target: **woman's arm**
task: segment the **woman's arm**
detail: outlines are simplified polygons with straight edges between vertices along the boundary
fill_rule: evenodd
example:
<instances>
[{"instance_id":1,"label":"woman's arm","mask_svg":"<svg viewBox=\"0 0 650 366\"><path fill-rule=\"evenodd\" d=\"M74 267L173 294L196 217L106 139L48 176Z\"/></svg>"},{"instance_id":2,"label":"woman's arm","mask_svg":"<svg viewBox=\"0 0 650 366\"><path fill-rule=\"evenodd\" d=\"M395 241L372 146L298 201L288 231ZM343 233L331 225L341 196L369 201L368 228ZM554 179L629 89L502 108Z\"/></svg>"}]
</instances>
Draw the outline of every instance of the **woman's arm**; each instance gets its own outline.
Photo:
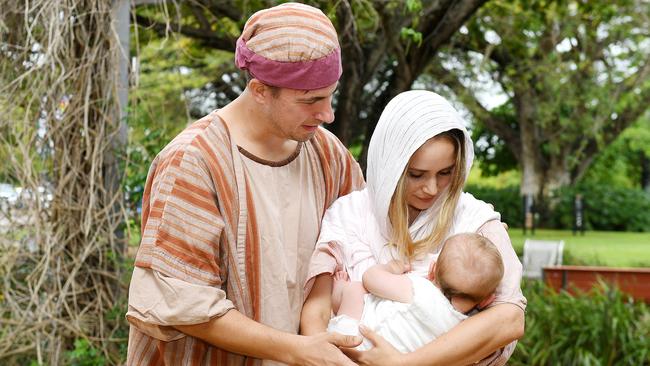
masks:
<instances>
[{"instance_id":1,"label":"woman's arm","mask_svg":"<svg viewBox=\"0 0 650 366\"><path fill-rule=\"evenodd\" d=\"M404 355L403 364L408 365L429 365L433 364L448 365L467 365L478 361L486 357L498 349L522 337L524 333L524 311L516 305L508 304L497 305L468 318L450 331L415 352Z\"/></svg>"},{"instance_id":2,"label":"woman's arm","mask_svg":"<svg viewBox=\"0 0 650 366\"><path fill-rule=\"evenodd\" d=\"M379 336L368 330L361 332L364 336L374 342L376 347L364 352L353 350L345 351L350 357L361 365L385 366L394 365L465 365L472 364L484 358L492 353L497 349L523 336L524 330L524 311L514 304L500 304L483 311L465 320L448 332L414 352L405 354L400 353Z\"/></svg>"},{"instance_id":3,"label":"woman's arm","mask_svg":"<svg viewBox=\"0 0 650 366\"><path fill-rule=\"evenodd\" d=\"M496 219L483 225L478 232L491 240L497 247L502 256L505 269L504 277L498 288L494 305L465 320L445 334L415 352L408 354L393 353L394 349L386 342L379 342L380 346L363 354L357 353L350 356L362 358L360 364L375 365L383 365L398 364L393 362L402 362L407 365L416 365L421 364L466 365L482 359L504 346L522 337L524 332L524 312L526 301L521 292L520 286L521 276L521 265L514 252L508 235L502 224Z\"/></svg>"},{"instance_id":4,"label":"woman's arm","mask_svg":"<svg viewBox=\"0 0 650 366\"><path fill-rule=\"evenodd\" d=\"M324 273L317 276L311 291L304 303L301 315L300 330L300 334L305 335L312 335L326 331L329 320L331 316L332 300L331 296L333 280L329 273Z\"/></svg>"}]
</instances>

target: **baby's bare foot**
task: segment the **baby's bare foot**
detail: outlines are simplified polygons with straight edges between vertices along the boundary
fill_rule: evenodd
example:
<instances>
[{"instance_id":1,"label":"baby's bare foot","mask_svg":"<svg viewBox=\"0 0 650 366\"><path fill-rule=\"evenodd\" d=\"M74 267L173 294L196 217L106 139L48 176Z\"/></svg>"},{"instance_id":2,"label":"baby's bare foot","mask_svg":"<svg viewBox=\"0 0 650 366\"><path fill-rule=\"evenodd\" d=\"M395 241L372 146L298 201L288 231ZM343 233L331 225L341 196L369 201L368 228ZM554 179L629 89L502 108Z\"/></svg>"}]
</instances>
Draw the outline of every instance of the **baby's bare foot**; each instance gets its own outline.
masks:
<instances>
[{"instance_id":1,"label":"baby's bare foot","mask_svg":"<svg viewBox=\"0 0 650 366\"><path fill-rule=\"evenodd\" d=\"M335 314L337 314L341 303L343 294L345 287L350 283L348 274L344 271L336 271L332 276L334 280L332 290L332 309Z\"/></svg>"}]
</instances>

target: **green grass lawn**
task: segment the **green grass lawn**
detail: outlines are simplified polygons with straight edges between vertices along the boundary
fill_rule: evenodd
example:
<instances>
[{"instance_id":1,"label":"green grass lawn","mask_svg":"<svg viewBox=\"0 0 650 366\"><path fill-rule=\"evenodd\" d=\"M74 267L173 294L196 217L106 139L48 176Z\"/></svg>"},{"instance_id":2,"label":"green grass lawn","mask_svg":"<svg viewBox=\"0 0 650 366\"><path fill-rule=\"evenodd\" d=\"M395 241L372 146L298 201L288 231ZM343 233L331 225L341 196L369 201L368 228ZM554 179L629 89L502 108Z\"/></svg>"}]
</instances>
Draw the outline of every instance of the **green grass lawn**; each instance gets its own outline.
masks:
<instances>
[{"instance_id":1,"label":"green grass lawn","mask_svg":"<svg viewBox=\"0 0 650 366\"><path fill-rule=\"evenodd\" d=\"M589 265L597 265L617 267L650 267L650 233L614 232L586 231L584 235L575 235L570 231L537 229L532 236L529 231L525 237L521 228L510 228L508 231L516 252L521 256L523 252L523 245L526 238L536 239L561 240L565 241L564 264Z\"/></svg>"}]
</instances>

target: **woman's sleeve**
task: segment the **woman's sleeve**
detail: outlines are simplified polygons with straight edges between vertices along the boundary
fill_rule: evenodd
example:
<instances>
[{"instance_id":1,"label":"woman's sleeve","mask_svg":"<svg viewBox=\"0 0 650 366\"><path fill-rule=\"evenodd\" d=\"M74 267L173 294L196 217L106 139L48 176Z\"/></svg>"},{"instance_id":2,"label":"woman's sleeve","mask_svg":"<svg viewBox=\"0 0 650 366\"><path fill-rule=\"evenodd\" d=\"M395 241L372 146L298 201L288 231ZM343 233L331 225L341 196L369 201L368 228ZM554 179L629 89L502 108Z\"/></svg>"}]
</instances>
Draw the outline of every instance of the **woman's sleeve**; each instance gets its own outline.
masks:
<instances>
[{"instance_id":1,"label":"woman's sleeve","mask_svg":"<svg viewBox=\"0 0 650 366\"><path fill-rule=\"evenodd\" d=\"M351 281L362 281L363 273L377 262L367 245L357 242L352 241L347 243L342 243L338 241L318 242L310 260L306 284L304 288L305 299L308 296L316 276L325 273L333 274L338 271L346 271Z\"/></svg>"},{"instance_id":2,"label":"woman's sleeve","mask_svg":"<svg viewBox=\"0 0 650 366\"><path fill-rule=\"evenodd\" d=\"M506 230L501 222L497 220L490 220L479 229L478 233L491 240L497 247L502 257L504 268L504 276L496 291L496 297L494 301L490 306L506 303L515 305L525 311L527 302L521 290L522 266L513 248L509 237ZM517 341L514 341L477 363L480 366L498 366L505 365L516 348Z\"/></svg>"},{"instance_id":3,"label":"woman's sleeve","mask_svg":"<svg viewBox=\"0 0 650 366\"><path fill-rule=\"evenodd\" d=\"M522 266L513 248L509 237L501 222L494 220L490 220L480 228L477 233L491 240L497 247L502 257L504 268L504 276L496 291L496 300L489 306L505 303L513 304L524 310L526 309L527 301L521 290Z\"/></svg>"},{"instance_id":4,"label":"woman's sleeve","mask_svg":"<svg viewBox=\"0 0 650 366\"><path fill-rule=\"evenodd\" d=\"M311 290L315 277L324 273L332 274L338 271L346 271L352 281L360 281L365 270L377 263L368 244L359 241L360 222L359 218L362 213L355 203L355 196L359 192L355 192L350 195L340 198L326 211L321 224L321 230L308 267L307 281L304 288L306 298Z\"/></svg>"}]
</instances>

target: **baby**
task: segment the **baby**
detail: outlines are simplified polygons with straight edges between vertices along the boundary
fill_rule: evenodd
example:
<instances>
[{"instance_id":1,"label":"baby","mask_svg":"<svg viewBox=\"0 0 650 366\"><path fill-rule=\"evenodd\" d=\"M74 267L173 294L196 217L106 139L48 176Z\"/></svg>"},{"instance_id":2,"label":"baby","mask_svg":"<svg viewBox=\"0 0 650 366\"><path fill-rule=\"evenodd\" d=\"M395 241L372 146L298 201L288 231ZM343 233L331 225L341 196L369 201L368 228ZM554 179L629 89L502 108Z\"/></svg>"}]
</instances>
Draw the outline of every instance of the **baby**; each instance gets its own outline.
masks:
<instances>
[{"instance_id":1,"label":"baby","mask_svg":"<svg viewBox=\"0 0 650 366\"><path fill-rule=\"evenodd\" d=\"M437 260L431 264L428 279L412 274L408 274L409 266L397 261L376 265L368 269L363 275L362 282L337 281L332 296L333 308L337 315L329 321L328 331L354 335L359 335L358 327L360 323L375 331L401 352L411 352L445 333L467 317L472 310L483 308L493 301L496 288L503 276L503 263L497 248L489 239L474 233L463 233L449 237L444 243ZM373 347L369 341L365 340L357 349L364 350Z\"/></svg>"}]
</instances>

